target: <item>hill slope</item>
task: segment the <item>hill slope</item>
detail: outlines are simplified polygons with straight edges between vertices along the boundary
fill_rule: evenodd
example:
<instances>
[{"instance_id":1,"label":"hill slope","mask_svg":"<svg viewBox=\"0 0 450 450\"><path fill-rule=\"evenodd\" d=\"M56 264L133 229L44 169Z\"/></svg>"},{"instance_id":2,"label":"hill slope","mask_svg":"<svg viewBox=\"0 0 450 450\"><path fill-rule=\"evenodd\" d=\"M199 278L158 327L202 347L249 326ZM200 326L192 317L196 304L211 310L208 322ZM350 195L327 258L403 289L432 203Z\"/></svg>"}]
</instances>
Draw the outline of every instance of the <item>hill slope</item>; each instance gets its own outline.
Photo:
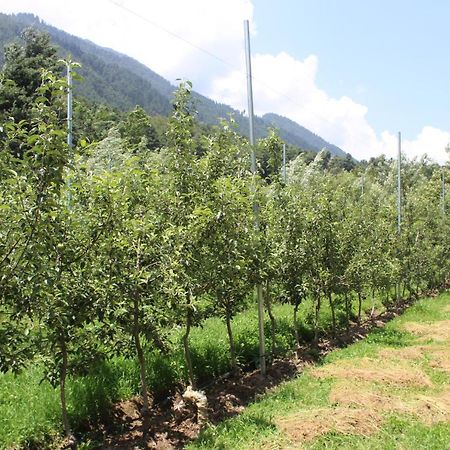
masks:
<instances>
[{"instance_id":1,"label":"hill slope","mask_svg":"<svg viewBox=\"0 0 450 450\"><path fill-rule=\"evenodd\" d=\"M79 71L86 81L77 84L76 89L78 94L100 103L105 103L123 111L130 110L139 104L150 114L166 115L170 113L172 94L175 88L172 84L150 69L132 58L107 48L101 47L87 40L76 37L45 23L32 14L24 14L12 15L0 14L0 47L19 38L21 31L28 26L33 26L49 33L53 41L58 47L62 58L70 54L72 59L81 63L82 67ZM263 118L255 117L255 137L260 138L267 135L268 126L275 126L284 140L289 144L311 151L319 151L324 147L337 156L344 156L345 152L289 119L273 114L266 114ZM242 134L248 134L248 119L238 111L224 104L218 103L194 92L195 104L197 108L199 120L207 124L216 124L219 120L232 114ZM0 52L0 63L3 64L3 52Z\"/></svg>"},{"instance_id":2,"label":"hill slope","mask_svg":"<svg viewBox=\"0 0 450 450\"><path fill-rule=\"evenodd\" d=\"M288 142L295 140L299 142L299 146L306 149L313 148L318 148L320 149L325 148L330 151L330 153L340 156L345 156L344 152L338 147L329 143L322 138L295 122L285 117L272 113L267 113L261 118L267 123L273 126L279 130L280 137L284 140Z\"/></svg>"}]
</instances>

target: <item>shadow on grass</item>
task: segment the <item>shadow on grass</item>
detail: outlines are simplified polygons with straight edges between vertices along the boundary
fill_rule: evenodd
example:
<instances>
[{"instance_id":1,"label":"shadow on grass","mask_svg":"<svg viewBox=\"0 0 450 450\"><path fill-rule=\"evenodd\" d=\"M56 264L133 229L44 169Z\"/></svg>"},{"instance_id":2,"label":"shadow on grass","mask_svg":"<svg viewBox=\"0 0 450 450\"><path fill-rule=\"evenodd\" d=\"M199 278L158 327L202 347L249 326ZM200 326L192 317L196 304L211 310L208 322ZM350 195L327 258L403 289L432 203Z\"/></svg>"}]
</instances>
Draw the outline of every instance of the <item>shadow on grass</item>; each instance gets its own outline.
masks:
<instances>
[{"instance_id":1,"label":"shadow on grass","mask_svg":"<svg viewBox=\"0 0 450 450\"><path fill-rule=\"evenodd\" d=\"M379 328L372 331L366 338L366 342L372 344L378 344L391 347L399 348L408 346L412 344L414 340L414 336L410 333L403 331L390 328Z\"/></svg>"},{"instance_id":2,"label":"shadow on grass","mask_svg":"<svg viewBox=\"0 0 450 450\"><path fill-rule=\"evenodd\" d=\"M225 422L221 424L216 428L208 428L203 431L196 442L196 445L202 448L211 448L225 450L231 449L230 448L227 442L221 442L217 440L217 435L221 433L221 431L226 430L229 437L236 436L240 439L244 439L246 435L259 436L263 437L277 432L277 427L267 419L261 416L251 415L246 415L238 418L238 419L231 422ZM238 441L234 438L234 442Z\"/></svg>"}]
</instances>

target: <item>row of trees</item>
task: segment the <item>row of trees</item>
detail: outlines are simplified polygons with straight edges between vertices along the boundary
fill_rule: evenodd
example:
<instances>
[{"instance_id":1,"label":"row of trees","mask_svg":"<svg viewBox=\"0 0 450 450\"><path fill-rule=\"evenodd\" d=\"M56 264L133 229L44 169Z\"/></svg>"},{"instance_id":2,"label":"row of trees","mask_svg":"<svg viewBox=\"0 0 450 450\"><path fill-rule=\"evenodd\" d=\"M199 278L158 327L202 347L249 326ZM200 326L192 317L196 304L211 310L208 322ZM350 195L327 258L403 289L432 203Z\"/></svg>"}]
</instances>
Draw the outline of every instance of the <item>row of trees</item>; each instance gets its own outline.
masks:
<instances>
[{"instance_id":1,"label":"row of trees","mask_svg":"<svg viewBox=\"0 0 450 450\"><path fill-rule=\"evenodd\" d=\"M292 303L295 326L300 303L311 298L314 304L315 341L318 337L318 318L324 301L330 306L333 332L338 327L336 310L343 307L349 322L362 316L362 300L369 295L391 296L393 287L400 281L405 295L436 287L449 276L450 225L442 207L440 173L424 161L403 164L403 227L400 236L396 230L396 168L393 162L383 172L371 164L363 171L332 173L323 169L324 151L308 164L300 157L290 163L287 185L279 177L282 143L274 132L257 144L267 157L260 177L249 172L250 145L234 131L233 122L225 122L210 133L199 136L190 101L190 83L182 84L175 95L173 114L169 120L165 146L157 150L147 147L148 139L130 139L139 133L113 128L105 139L89 146L82 139L71 155L65 143L65 123L60 119L66 85L47 71L22 121L5 120L0 161L0 371L17 370L39 357L44 359L48 381L60 388L63 423L67 435L71 435L65 397L65 385L68 374L88 372L94 360L128 352L131 341L140 366L144 409L149 409L146 381L145 347L165 350L165 333L173 327L182 327L187 377L192 386L196 386L188 342L191 328L211 315L220 315L226 321L230 346L230 368L237 369L231 318L247 306L254 284L264 285L267 310L276 328L269 299ZM260 205L260 228L253 226L253 204ZM141 115L127 125L138 128Z\"/></svg>"}]
</instances>

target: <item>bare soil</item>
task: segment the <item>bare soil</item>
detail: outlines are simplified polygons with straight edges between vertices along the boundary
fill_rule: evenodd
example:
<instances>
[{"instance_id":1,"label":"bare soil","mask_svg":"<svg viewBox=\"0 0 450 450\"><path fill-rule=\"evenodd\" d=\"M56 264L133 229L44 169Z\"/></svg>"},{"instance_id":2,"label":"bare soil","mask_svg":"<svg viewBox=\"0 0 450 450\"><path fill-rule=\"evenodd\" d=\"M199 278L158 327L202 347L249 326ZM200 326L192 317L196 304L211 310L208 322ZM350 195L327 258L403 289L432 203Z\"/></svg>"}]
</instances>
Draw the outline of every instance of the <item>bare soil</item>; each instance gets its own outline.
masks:
<instances>
[{"instance_id":1,"label":"bare soil","mask_svg":"<svg viewBox=\"0 0 450 450\"><path fill-rule=\"evenodd\" d=\"M195 405L184 401L180 392L160 402L154 401L149 416L143 418L140 412L142 405L139 396L113 405L109 420L91 432L91 438L103 443L97 448L106 449L174 449L183 447L198 436L201 427L197 424L197 413ZM276 361L268 367L266 378L262 376L258 370L234 376L227 377L205 389L208 400L210 423L216 423L240 413L250 403L254 401L260 395L285 380L291 379L299 373L306 362L298 359L294 360L283 359Z\"/></svg>"}]
</instances>

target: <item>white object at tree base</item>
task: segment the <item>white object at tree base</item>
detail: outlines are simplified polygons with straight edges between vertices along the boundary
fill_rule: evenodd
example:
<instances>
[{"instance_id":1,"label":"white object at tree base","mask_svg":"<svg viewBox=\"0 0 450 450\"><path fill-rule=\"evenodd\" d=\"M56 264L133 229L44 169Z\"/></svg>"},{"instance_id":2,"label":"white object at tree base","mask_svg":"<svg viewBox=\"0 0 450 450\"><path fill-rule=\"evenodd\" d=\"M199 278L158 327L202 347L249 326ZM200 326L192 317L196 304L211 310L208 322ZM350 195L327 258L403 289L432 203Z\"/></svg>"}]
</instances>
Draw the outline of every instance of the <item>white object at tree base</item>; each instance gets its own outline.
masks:
<instances>
[{"instance_id":1,"label":"white object at tree base","mask_svg":"<svg viewBox=\"0 0 450 450\"><path fill-rule=\"evenodd\" d=\"M183 399L192 403L196 405L197 411L197 423L202 426L208 423L208 401L206 396L203 391L192 390L192 386L188 386L186 390L182 395Z\"/></svg>"}]
</instances>

